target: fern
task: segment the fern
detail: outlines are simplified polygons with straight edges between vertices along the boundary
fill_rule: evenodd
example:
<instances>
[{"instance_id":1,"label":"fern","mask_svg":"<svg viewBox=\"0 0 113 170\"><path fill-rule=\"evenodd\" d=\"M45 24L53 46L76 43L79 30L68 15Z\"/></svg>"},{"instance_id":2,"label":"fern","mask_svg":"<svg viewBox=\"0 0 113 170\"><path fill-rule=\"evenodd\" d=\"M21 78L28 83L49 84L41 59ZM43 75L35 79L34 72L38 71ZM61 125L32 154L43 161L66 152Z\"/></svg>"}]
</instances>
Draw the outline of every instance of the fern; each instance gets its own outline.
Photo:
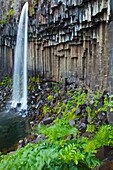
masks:
<instances>
[{"instance_id":1,"label":"fern","mask_svg":"<svg viewBox=\"0 0 113 170\"><path fill-rule=\"evenodd\" d=\"M65 140L67 136L71 134L72 135L77 135L78 130L76 129L78 128L72 127L70 126L68 120L67 120L64 118L60 119L57 119L54 125L46 127L47 126L40 126L42 127L38 126L37 128L34 129L39 131L37 132L39 132L46 135L50 141L52 141L54 143L60 143L58 142L63 141Z\"/></svg>"},{"instance_id":2,"label":"fern","mask_svg":"<svg viewBox=\"0 0 113 170\"><path fill-rule=\"evenodd\" d=\"M102 146L113 146L113 127L109 125L104 125L103 127L102 125L96 133L95 136L92 140L87 142L88 143L85 147L85 150L88 151L89 151L89 149L90 147L90 150L94 150Z\"/></svg>"},{"instance_id":3,"label":"fern","mask_svg":"<svg viewBox=\"0 0 113 170\"><path fill-rule=\"evenodd\" d=\"M73 142L74 143L70 143L65 146L65 147L60 150L59 156L65 163L70 164L72 162L74 162L75 166L75 167L79 167L79 169L81 164L82 166L83 168L84 166L91 169L95 169L94 168L98 163L99 165L99 161L94 157L94 155L92 151L85 151L84 146L85 145L87 144L81 140L74 139Z\"/></svg>"}]
</instances>

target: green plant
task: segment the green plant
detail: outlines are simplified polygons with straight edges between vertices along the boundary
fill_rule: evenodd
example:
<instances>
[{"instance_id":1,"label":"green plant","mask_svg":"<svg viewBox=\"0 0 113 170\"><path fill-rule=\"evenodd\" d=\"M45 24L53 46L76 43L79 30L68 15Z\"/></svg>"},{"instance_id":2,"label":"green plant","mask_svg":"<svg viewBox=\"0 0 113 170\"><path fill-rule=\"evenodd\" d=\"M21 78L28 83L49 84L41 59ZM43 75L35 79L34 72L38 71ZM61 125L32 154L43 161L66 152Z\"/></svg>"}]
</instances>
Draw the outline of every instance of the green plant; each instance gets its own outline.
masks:
<instances>
[{"instance_id":1,"label":"green plant","mask_svg":"<svg viewBox=\"0 0 113 170\"><path fill-rule=\"evenodd\" d=\"M76 103L77 107L78 107L83 104L84 104L85 101L88 95L89 94L87 94L81 91L83 90L81 88L80 90L76 92L72 98L74 103Z\"/></svg>"},{"instance_id":2,"label":"green plant","mask_svg":"<svg viewBox=\"0 0 113 170\"><path fill-rule=\"evenodd\" d=\"M4 19L2 19L0 20L0 24L6 24L7 20L5 17Z\"/></svg>"},{"instance_id":3,"label":"green plant","mask_svg":"<svg viewBox=\"0 0 113 170\"><path fill-rule=\"evenodd\" d=\"M100 94L101 94L100 91L97 91L95 95L94 93L93 99L96 100L97 100Z\"/></svg>"},{"instance_id":4,"label":"green plant","mask_svg":"<svg viewBox=\"0 0 113 170\"><path fill-rule=\"evenodd\" d=\"M26 147L19 149L14 153L9 154L0 156L0 169L2 170L6 169L4 170L38 170L70 170L68 169L75 170L89 170L93 167L99 163L93 156L93 154L88 152L88 153L85 152L83 147L85 143L75 140L69 141L71 142L66 143L64 147L60 147L62 146L52 144L47 141L42 141L41 143L37 144L28 144Z\"/></svg>"},{"instance_id":5,"label":"green plant","mask_svg":"<svg viewBox=\"0 0 113 170\"><path fill-rule=\"evenodd\" d=\"M87 124L86 132L94 132L95 130L95 126L92 122L92 124Z\"/></svg>"},{"instance_id":6,"label":"green plant","mask_svg":"<svg viewBox=\"0 0 113 170\"><path fill-rule=\"evenodd\" d=\"M11 7L11 10L10 8L8 12L4 14L3 18L0 20L0 24L6 24L7 20L11 18L10 17L14 15L14 11Z\"/></svg>"},{"instance_id":7,"label":"green plant","mask_svg":"<svg viewBox=\"0 0 113 170\"><path fill-rule=\"evenodd\" d=\"M12 80L9 76L5 76L4 78L3 76L3 79L0 83L0 85L4 87L9 86L11 89L12 84Z\"/></svg>"},{"instance_id":8,"label":"green plant","mask_svg":"<svg viewBox=\"0 0 113 170\"><path fill-rule=\"evenodd\" d=\"M43 111L44 115L47 114L48 111L50 110L48 106L47 108L46 104L44 107L43 105Z\"/></svg>"},{"instance_id":9,"label":"green plant","mask_svg":"<svg viewBox=\"0 0 113 170\"><path fill-rule=\"evenodd\" d=\"M96 149L102 146L113 146L113 127L109 125L103 125L103 127L102 125L96 133L94 138L93 139L93 140L88 141L88 145L86 146L86 150L89 150L89 148L92 150Z\"/></svg>"},{"instance_id":10,"label":"green plant","mask_svg":"<svg viewBox=\"0 0 113 170\"><path fill-rule=\"evenodd\" d=\"M110 103L109 104L108 97L106 94L104 97L104 104L100 107L98 108L97 112L102 112L100 111L106 112Z\"/></svg>"},{"instance_id":11,"label":"green plant","mask_svg":"<svg viewBox=\"0 0 113 170\"><path fill-rule=\"evenodd\" d=\"M108 105L110 108L111 113L113 110L113 102L112 98L113 100L113 95L110 95L109 98L110 101L109 101Z\"/></svg>"},{"instance_id":12,"label":"green plant","mask_svg":"<svg viewBox=\"0 0 113 170\"><path fill-rule=\"evenodd\" d=\"M17 150L17 152L12 154L2 155L0 158L0 169L3 170L22 170L37 170L38 167L38 170L43 170L41 169L47 170L51 169L51 167L54 161L58 162L56 160L58 156L58 150L54 145L54 149L53 146L53 145L46 143L48 142L42 142L44 143L33 145L34 144L29 144L25 147Z\"/></svg>"},{"instance_id":13,"label":"green plant","mask_svg":"<svg viewBox=\"0 0 113 170\"><path fill-rule=\"evenodd\" d=\"M78 128L72 127L70 126L68 120L66 118L58 119L58 118L53 122L55 122L54 125L48 126L49 127L44 126L40 126L40 125L34 129L39 131L38 132L38 133L41 132L39 133L45 134L48 138L48 139L54 143L59 144L57 143L61 144L60 143L62 144L64 142L65 144L65 140L67 140L68 135L77 135L78 130L76 129Z\"/></svg>"},{"instance_id":14,"label":"green plant","mask_svg":"<svg viewBox=\"0 0 113 170\"><path fill-rule=\"evenodd\" d=\"M91 117L92 119L92 110L90 106L89 106L86 108L89 120Z\"/></svg>"},{"instance_id":15,"label":"green plant","mask_svg":"<svg viewBox=\"0 0 113 170\"><path fill-rule=\"evenodd\" d=\"M54 92L57 93L59 89L59 87L55 85L53 88Z\"/></svg>"},{"instance_id":16,"label":"green plant","mask_svg":"<svg viewBox=\"0 0 113 170\"><path fill-rule=\"evenodd\" d=\"M9 16L13 16L14 14L14 10L12 9L11 8L7 14L7 18Z\"/></svg>"},{"instance_id":17,"label":"green plant","mask_svg":"<svg viewBox=\"0 0 113 170\"><path fill-rule=\"evenodd\" d=\"M78 170L81 169L81 170L86 168L87 169L94 169L94 168L98 163L99 165L99 161L95 158L95 155L91 152L93 151L86 151L85 152L84 147L86 144L84 141L77 139L79 140L75 139L74 139L72 144L72 141L68 144L60 150L60 151L59 155L62 160L68 164L71 164L69 163L74 162L75 166L75 168L76 166Z\"/></svg>"},{"instance_id":18,"label":"green plant","mask_svg":"<svg viewBox=\"0 0 113 170\"><path fill-rule=\"evenodd\" d=\"M47 99L50 101L55 97L52 95L48 95Z\"/></svg>"},{"instance_id":19,"label":"green plant","mask_svg":"<svg viewBox=\"0 0 113 170\"><path fill-rule=\"evenodd\" d=\"M36 88L37 83L41 82L42 81L38 78L40 77L31 77L33 76L29 77L28 82L28 90L35 90Z\"/></svg>"},{"instance_id":20,"label":"green plant","mask_svg":"<svg viewBox=\"0 0 113 170\"><path fill-rule=\"evenodd\" d=\"M77 117L75 113L76 112L76 108L71 108L70 111L66 112L66 110L63 114L63 116L66 117L67 120L73 120Z\"/></svg>"}]
</instances>

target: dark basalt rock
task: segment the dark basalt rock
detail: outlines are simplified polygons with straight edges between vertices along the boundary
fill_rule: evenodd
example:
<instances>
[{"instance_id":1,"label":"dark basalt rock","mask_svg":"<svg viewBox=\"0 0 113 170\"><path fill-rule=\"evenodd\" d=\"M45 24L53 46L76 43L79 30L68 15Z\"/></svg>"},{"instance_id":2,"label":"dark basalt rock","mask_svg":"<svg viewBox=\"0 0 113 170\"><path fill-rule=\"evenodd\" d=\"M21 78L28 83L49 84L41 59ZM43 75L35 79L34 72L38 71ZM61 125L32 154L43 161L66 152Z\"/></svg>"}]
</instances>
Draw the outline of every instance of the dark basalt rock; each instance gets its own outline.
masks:
<instances>
[{"instance_id":1,"label":"dark basalt rock","mask_svg":"<svg viewBox=\"0 0 113 170\"><path fill-rule=\"evenodd\" d=\"M21 107L21 103L17 103L17 106L15 107Z\"/></svg>"},{"instance_id":2,"label":"dark basalt rock","mask_svg":"<svg viewBox=\"0 0 113 170\"><path fill-rule=\"evenodd\" d=\"M75 113L76 115L80 115L81 113L81 109L79 108L78 107Z\"/></svg>"},{"instance_id":3,"label":"dark basalt rock","mask_svg":"<svg viewBox=\"0 0 113 170\"><path fill-rule=\"evenodd\" d=\"M78 125L78 129L83 133L84 133L86 128L86 124L84 123L80 123L82 124Z\"/></svg>"},{"instance_id":4,"label":"dark basalt rock","mask_svg":"<svg viewBox=\"0 0 113 170\"><path fill-rule=\"evenodd\" d=\"M46 125L52 123L54 119L54 117L49 117L44 119L39 123Z\"/></svg>"},{"instance_id":5,"label":"dark basalt rock","mask_svg":"<svg viewBox=\"0 0 113 170\"><path fill-rule=\"evenodd\" d=\"M32 143L37 143L41 141L42 140L43 140L47 139L45 135L37 135L36 139L33 140Z\"/></svg>"},{"instance_id":6,"label":"dark basalt rock","mask_svg":"<svg viewBox=\"0 0 113 170\"><path fill-rule=\"evenodd\" d=\"M73 120L69 120L70 127L71 126L75 126L75 121Z\"/></svg>"}]
</instances>

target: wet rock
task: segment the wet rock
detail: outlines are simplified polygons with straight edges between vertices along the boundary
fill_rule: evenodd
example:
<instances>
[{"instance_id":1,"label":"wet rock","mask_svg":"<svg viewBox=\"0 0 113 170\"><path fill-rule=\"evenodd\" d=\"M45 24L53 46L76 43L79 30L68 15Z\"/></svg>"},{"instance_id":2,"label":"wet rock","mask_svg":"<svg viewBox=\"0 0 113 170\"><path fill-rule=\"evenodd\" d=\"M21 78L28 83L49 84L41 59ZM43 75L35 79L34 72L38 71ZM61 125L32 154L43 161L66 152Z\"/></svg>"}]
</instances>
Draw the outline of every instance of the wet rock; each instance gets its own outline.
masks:
<instances>
[{"instance_id":1,"label":"wet rock","mask_svg":"<svg viewBox=\"0 0 113 170\"><path fill-rule=\"evenodd\" d=\"M54 96L54 98L57 98L59 96L58 93L55 93Z\"/></svg>"},{"instance_id":2,"label":"wet rock","mask_svg":"<svg viewBox=\"0 0 113 170\"><path fill-rule=\"evenodd\" d=\"M113 112L110 112L110 108L107 109L109 109L107 113L107 117L108 121L112 127L113 125Z\"/></svg>"},{"instance_id":3,"label":"wet rock","mask_svg":"<svg viewBox=\"0 0 113 170\"><path fill-rule=\"evenodd\" d=\"M81 109L79 108L78 107L75 113L76 115L80 115L81 113Z\"/></svg>"},{"instance_id":4,"label":"wet rock","mask_svg":"<svg viewBox=\"0 0 113 170\"><path fill-rule=\"evenodd\" d=\"M4 97L8 95L7 94L5 91L3 95Z\"/></svg>"},{"instance_id":5,"label":"wet rock","mask_svg":"<svg viewBox=\"0 0 113 170\"><path fill-rule=\"evenodd\" d=\"M4 106L4 104L2 102L0 107L3 108Z\"/></svg>"},{"instance_id":6,"label":"wet rock","mask_svg":"<svg viewBox=\"0 0 113 170\"><path fill-rule=\"evenodd\" d=\"M34 121L31 121L30 124L31 129L33 129L34 125L35 125Z\"/></svg>"},{"instance_id":7,"label":"wet rock","mask_svg":"<svg viewBox=\"0 0 113 170\"><path fill-rule=\"evenodd\" d=\"M97 159L101 160L101 161L105 159L106 158L112 158L113 156L113 148L109 146L103 146L99 148L98 147L97 151L96 155L95 155Z\"/></svg>"},{"instance_id":8,"label":"wet rock","mask_svg":"<svg viewBox=\"0 0 113 170\"><path fill-rule=\"evenodd\" d=\"M28 144L29 143L33 143L37 137L39 135L37 134L32 134L28 135L28 136L24 138L24 146Z\"/></svg>"},{"instance_id":9,"label":"wet rock","mask_svg":"<svg viewBox=\"0 0 113 170\"><path fill-rule=\"evenodd\" d=\"M30 97L33 99L35 99L35 96L33 95Z\"/></svg>"},{"instance_id":10,"label":"wet rock","mask_svg":"<svg viewBox=\"0 0 113 170\"><path fill-rule=\"evenodd\" d=\"M72 140L73 139L73 135L72 134L67 137L68 140Z\"/></svg>"},{"instance_id":11,"label":"wet rock","mask_svg":"<svg viewBox=\"0 0 113 170\"><path fill-rule=\"evenodd\" d=\"M33 143L37 143L41 141L42 140L43 140L47 139L45 135L38 135L34 141L33 142Z\"/></svg>"},{"instance_id":12,"label":"wet rock","mask_svg":"<svg viewBox=\"0 0 113 170\"><path fill-rule=\"evenodd\" d=\"M73 120L69 120L69 122L70 126L74 126L75 125L75 121Z\"/></svg>"},{"instance_id":13,"label":"wet rock","mask_svg":"<svg viewBox=\"0 0 113 170\"><path fill-rule=\"evenodd\" d=\"M42 105L44 101L43 101L41 98L37 104L36 103L36 108L37 108L41 105Z\"/></svg>"},{"instance_id":14,"label":"wet rock","mask_svg":"<svg viewBox=\"0 0 113 170\"><path fill-rule=\"evenodd\" d=\"M53 104L56 103L56 102L57 101L55 97L52 102Z\"/></svg>"},{"instance_id":15,"label":"wet rock","mask_svg":"<svg viewBox=\"0 0 113 170\"><path fill-rule=\"evenodd\" d=\"M84 132L86 128L86 124L84 123L83 123L78 126L79 130L83 133Z\"/></svg>"},{"instance_id":16,"label":"wet rock","mask_svg":"<svg viewBox=\"0 0 113 170\"><path fill-rule=\"evenodd\" d=\"M16 147L20 148L24 146L25 144L24 140L20 140L18 143L18 146Z\"/></svg>"},{"instance_id":17,"label":"wet rock","mask_svg":"<svg viewBox=\"0 0 113 170\"><path fill-rule=\"evenodd\" d=\"M76 123L80 120L80 118L76 118L74 119Z\"/></svg>"},{"instance_id":18,"label":"wet rock","mask_svg":"<svg viewBox=\"0 0 113 170\"><path fill-rule=\"evenodd\" d=\"M35 104L32 103L31 106L32 110L35 110Z\"/></svg>"},{"instance_id":19,"label":"wet rock","mask_svg":"<svg viewBox=\"0 0 113 170\"><path fill-rule=\"evenodd\" d=\"M32 122L31 120L30 125L33 126L34 124L33 120Z\"/></svg>"},{"instance_id":20,"label":"wet rock","mask_svg":"<svg viewBox=\"0 0 113 170\"><path fill-rule=\"evenodd\" d=\"M90 103L90 105L93 105L95 103L94 100L91 100Z\"/></svg>"},{"instance_id":21,"label":"wet rock","mask_svg":"<svg viewBox=\"0 0 113 170\"><path fill-rule=\"evenodd\" d=\"M62 112L65 111L66 107L67 106L62 106Z\"/></svg>"},{"instance_id":22,"label":"wet rock","mask_svg":"<svg viewBox=\"0 0 113 170\"><path fill-rule=\"evenodd\" d=\"M98 121L96 124L97 127L102 124L102 121Z\"/></svg>"},{"instance_id":23,"label":"wet rock","mask_svg":"<svg viewBox=\"0 0 113 170\"><path fill-rule=\"evenodd\" d=\"M88 118L87 120L89 123L93 121L93 118Z\"/></svg>"},{"instance_id":24,"label":"wet rock","mask_svg":"<svg viewBox=\"0 0 113 170\"><path fill-rule=\"evenodd\" d=\"M52 90L50 88L46 88L46 91L49 92Z\"/></svg>"},{"instance_id":25,"label":"wet rock","mask_svg":"<svg viewBox=\"0 0 113 170\"><path fill-rule=\"evenodd\" d=\"M112 160L107 159L103 161L102 165L96 167L94 170L113 170L113 160Z\"/></svg>"},{"instance_id":26,"label":"wet rock","mask_svg":"<svg viewBox=\"0 0 113 170\"><path fill-rule=\"evenodd\" d=\"M42 124L46 125L52 123L54 119L53 117L48 117L50 118L46 118L41 121L41 125Z\"/></svg>"},{"instance_id":27,"label":"wet rock","mask_svg":"<svg viewBox=\"0 0 113 170\"><path fill-rule=\"evenodd\" d=\"M23 140L21 140L17 143L20 144L24 143L23 142Z\"/></svg>"},{"instance_id":28,"label":"wet rock","mask_svg":"<svg viewBox=\"0 0 113 170\"><path fill-rule=\"evenodd\" d=\"M86 109L82 109L82 113L86 113Z\"/></svg>"},{"instance_id":29,"label":"wet rock","mask_svg":"<svg viewBox=\"0 0 113 170\"><path fill-rule=\"evenodd\" d=\"M105 118L106 120L106 115L103 111L102 113L99 113L98 118L98 120L104 121Z\"/></svg>"},{"instance_id":30,"label":"wet rock","mask_svg":"<svg viewBox=\"0 0 113 170\"><path fill-rule=\"evenodd\" d=\"M35 113L38 117L40 114L41 113L37 110L36 109Z\"/></svg>"},{"instance_id":31,"label":"wet rock","mask_svg":"<svg viewBox=\"0 0 113 170\"><path fill-rule=\"evenodd\" d=\"M17 106L15 107L21 107L21 103L17 103Z\"/></svg>"},{"instance_id":32,"label":"wet rock","mask_svg":"<svg viewBox=\"0 0 113 170\"><path fill-rule=\"evenodd\" d=\"M39 96L38 95L38 93L35 93L35 97Z\"/></svg>"},{"instance_id":33,"label":"wet rock","mask_svg":"<svg viewBox=\"0 0 113 170\"><path fill-rule=\"evenodd\" d=\"M87 115L85 114L80 120L81 123L87 123L88 119L87 121Z\"/></svg>"},{"instance_id":34,"label":"wet rock","mask_svg":"<svg viewBox=\"0 0 113 170\"><path fill-rule=\"evenodd\" d=\"M1 95L0 97L0 101L3 101L3 97Z\"/></svg>"},{"instance_id":35,"label":"wet rock","mask_svg":"<svg viewBox=\"0 0 113 170\"><path fill-rule=\"evenodd\" d=\"M83 132L82 137L87 137L89 140L92 139L92 133L90 132Z\"/></svg>"}]
</instances>

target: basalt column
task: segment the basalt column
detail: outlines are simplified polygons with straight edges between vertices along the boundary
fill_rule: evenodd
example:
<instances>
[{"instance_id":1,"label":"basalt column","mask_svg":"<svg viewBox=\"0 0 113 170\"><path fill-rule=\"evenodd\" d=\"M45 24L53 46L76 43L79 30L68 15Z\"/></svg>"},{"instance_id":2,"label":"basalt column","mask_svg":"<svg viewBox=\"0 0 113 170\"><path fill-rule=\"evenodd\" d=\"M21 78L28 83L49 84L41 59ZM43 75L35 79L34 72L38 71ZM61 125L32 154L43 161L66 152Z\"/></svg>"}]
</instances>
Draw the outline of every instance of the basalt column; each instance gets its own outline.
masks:
<instances>
[{"instance_id":1,"label":"basalt column","mask_svg":"<svg viewBox=\"0 0 113 170\"><path fill-rule=\"evenodd\" d=\"M28 62L28 66L29 74L35 76L39 75L43 77L50 78L57 81L63 81L66 77L71 82L75 81L80 82L81 80L86 84L92 89L105 89L112 90L113 84L112 68L113 68L113 56L112 52L113 44L113 4L112 0L92 0L88 1L80 0L70 0L53 0L47 1L43 0L38 0L37 2L29 1L29 43ZM0 69L1 71L5 67L7 71L11 67L4 65L7 58L6 54L7 52L7 46L4 41L2 44L0 43L0 58L1 64ZM13 22L9 27L5 26L2 29L0 42L6 37L7 32L7 38L11 40L14 39L14 33L12 38L9 30L17 30L12 28L17 23ZM21 5L25 1L22 1ZM5 29L5 35L3 34Z\"/></svg>"},{"instance_id":2,"label":"basalt column","mask_svg":"<svg viewBox=\"0 0 113 170\"><path fill-rule=\"evenodd\" d=\"M110 10L111 14L110 15L109 30L109 47L110 45L109 50L109 84L111 92L113 93L113 1L111 1L110 4Z\"/></svg>"}]
</instances>

